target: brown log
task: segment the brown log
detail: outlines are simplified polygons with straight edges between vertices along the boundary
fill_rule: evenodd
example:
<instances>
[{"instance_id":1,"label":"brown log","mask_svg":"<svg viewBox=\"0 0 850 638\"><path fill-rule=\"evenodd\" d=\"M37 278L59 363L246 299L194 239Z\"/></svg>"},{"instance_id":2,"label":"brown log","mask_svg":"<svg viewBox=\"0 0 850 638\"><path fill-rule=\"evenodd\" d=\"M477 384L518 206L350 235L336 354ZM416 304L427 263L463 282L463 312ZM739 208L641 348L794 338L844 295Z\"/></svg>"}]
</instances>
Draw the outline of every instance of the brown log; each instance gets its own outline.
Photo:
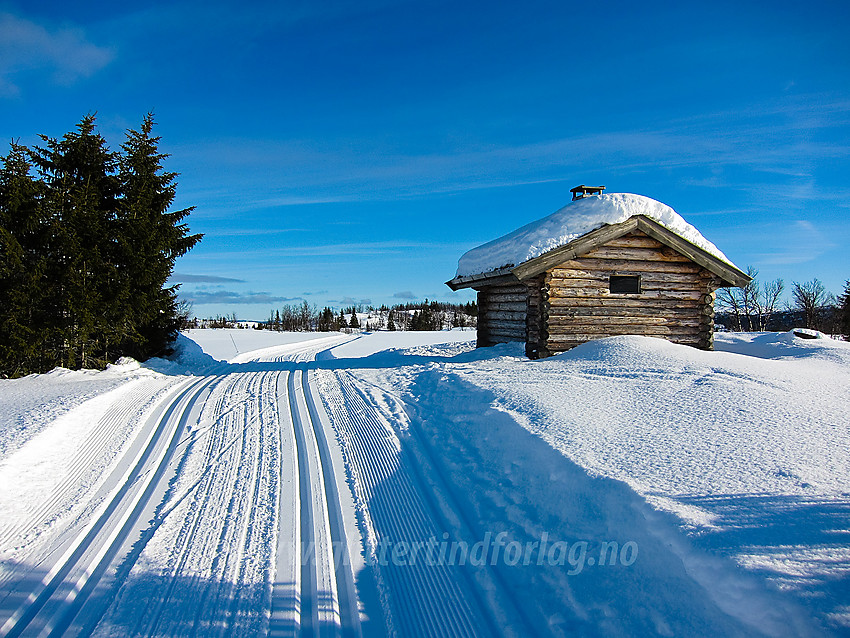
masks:
<instances>
[{"instance_id":1,"label":"brown log","mask_svg":"<svg viewBox=\"0 0 850 638\"><path fill-rule=\"evenodd\" d=\"M613 336L626 336L630 335L641 336L651 336L665 338L685 338L695 343L699 341L699 335L695 332L682 329L672 329L660 327L634 327L625 327L621 330L615 329L602 331L588 330L580 332L571 332L567 335L560 335L552 332L547 340L547 347L555 347L559 342L584 341Z\"/></svg>"},{"instance_id":2,"label":"brown log","mask_svg":"<svg viewBox=\"0 0 850 638\"><path fill-rule=\"evenodd\" d=\"M610 248L603 246L587 253L580 257L585 258L608 259L618 259L657 262L692 262L689 258L682 254L670 248L658 249L636 248Z\"/></svg>"},{"instance_id":3,"label":"brown log","mask_svg":"<svg viewBox=\"0 0 850 638\"><path fill-rule=\"evenodd\" d=\"M597 318L577 317L573 318L563 317L551 317L548 323L549 329L554 331L573 330L581 331L593 329L605 330L613 326L644 326L649 327L658 326L670 328L686 328L698 333L702 327L699 321L695 319L679 319L675 320L662 318L638 317L613 317Z\"/></svg>"},{"instance_id":4,"label":"brown log","mask_svg":"<svg viewBox=\"0 0 850 638\"><path fill-rule=\"evenodd\" d=\"M515 302L493 303L491 302L479 307L479 312L496 311L505 311L505 310L525 313L528 305L524 302Z\"/></svg>"},{"instance_id":5,"label":"brown log","mask_svg":"<svg viewBox=\"0 0 850 638\"><path fill-rule=\"evenodd\" d=\"M691 309L696 312L702 306L698 300L678 299L639 299L635 297L618 296L592 297L591 298L565 297L559 297L552 299L540 308L564 307L568 308L593 307L600 307L645 308L649 310L656 310L661 311L668 308Z\"/></svg>"},{"instance_id":6,"label":"brown log","mask_svg":"<svg viewBox=\"0 0 850 638\"><path fill-rule=\"evenodd\" d=\"M608 291L610 286L608 276L603 279L565 279L557 280L557 284L552 287L549 296L563 296L565 292L576 289L599 290ZM668 282L645 278L641 278L641 293L627 293L629 294L640 295L652 291L679 290L692 292L697 299L704 296L696 282Z\"/></svg>"},{"instance_id":7,"label":"brown log","mask_svg":"<svg viewBox=\"0 0 850 638\"><path fill-rule=\"evenodd\" d=\"M604 246L609 247L620 248L624 247L631 248L653 248L658 249L663 247L663 244L655 239L643 234L639 236L632 233L618 238L610 240Z\"/></svg>"},{"instance_id":8,"label":"brown log","mask_svg":"<svg viewBox=\"0 0 850 638\"><path fill-rule=\"evenodd\" d=\"M562 307L556 306L550 310L549 317L641 317L664 318L684 318L696 321L705 316L693 309L670 308L660 309L653 309L638 307L625 308L621 307Z\"/></svg>"},{"instance_id":9,"label":"brown log","mask_svg":"<svg viewBox=\"0 0 850 638\"><path fill-rule=\"evenodd\" d=\"M510 302L524 302L528 297L528 293L508 293L485 291L486 299L487 302L495 302L499 303Z\"/></svg>"},{"instance_id":10,"label":"brown log","mask_svg":"<svg viewBox=\"0 0 850 638\"><path fill-rule=\"evenodd\" d=\"M675 283L685 284L695 288L704 289L704 284L697 274L688 272L682 273L635 271L620 269L608 271L560 269L553 276L551 282L551 288L559 286L565 282L574 281L599 281L607 283L611 275L640 275L642 283L648 282Z\"/></svg>"},{"instance_id":11,"label":"brown log","mask_svg":"<svg viewBox=\"0 0 850 638\"><path fill-rule=\"evenodd\" d=\"M698 301L702 295L698 291L680 290L652 290L632 295L612 295L607 290L570 288L556 295L554 289L548 303L553 304L567 305L570 298L587 299L614 299L644 301L653 300L661 300L676 301L689 300Z\"/></svg>"},{"instance_id":12,"label":"brown log","mask_svg":"<svg viewBox=\"0 0 850 638\"><path fill-rule=\"evenodd\" d=\"M702 267L692 262L667 262L597 258L584 257L566 261L549 271L554 276L559 270L574 270L592 272L632 271L636 273L649 272L687 273L697 274L702 271Z\"/></svg>"},{"instance_id":13,"label":"brown log","mask_svg":"<svg viewBox=\"0 0 850 638\"><path fill-rule=\"evenodd\" d=\"M494 322L504 321L513 322L520 322L524 323L526 319L526 312L496 311L489 311L483 314L484 320L491 323ZM481 312L478 316L482 316Z\"/></svg>"}]
</instances>

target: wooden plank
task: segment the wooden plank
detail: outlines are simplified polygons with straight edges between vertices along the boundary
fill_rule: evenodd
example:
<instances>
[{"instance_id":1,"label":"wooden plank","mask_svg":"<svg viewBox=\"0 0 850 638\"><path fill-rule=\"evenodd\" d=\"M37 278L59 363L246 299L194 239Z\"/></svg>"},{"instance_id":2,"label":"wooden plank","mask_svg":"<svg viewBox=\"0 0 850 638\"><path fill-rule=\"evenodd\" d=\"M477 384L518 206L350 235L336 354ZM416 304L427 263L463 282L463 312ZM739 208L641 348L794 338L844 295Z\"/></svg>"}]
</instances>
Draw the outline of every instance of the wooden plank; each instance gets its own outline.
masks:
<instances>
[{"instance_id":1,"label":"wooden plank","mask_svg":"<svg viewBox=\"0 0 850 638\"><path fill-rule=\"evenodd\" d=\"M691 318L696 321L709 320L713 318L704 316L692 309L666 309L659 312L638 308L618 308L614 307L598 308L589 307L577 308L570 308L557 307L549 309L549 318L559 317L590 318L596 317L600 318L607 317L649 317L655 319L686 319Z\"/></svg>"},{"instance_id":2,"label":"wooden plank","mask_svg":"<svg viewBox=\"0 0 850 638\"><path fill-rule=\"evenodd\" d=\"M479 313L482 313L492 311L509 311L525 313L527 308L526 304L523 302L514 302L510 303L488 303L482 306L479 306Z\"/></svg>"},{"instance_id":3,"label":"wooden plank","mask_svg":"<svg viewBox=\"0 0 850 638\"><path fill-rule=\"evenodd\" d=\"M699 333L703 328L698 319L686 318L669 319L665 318L637 317L608 317L604 318L594 317L550 317L548 324L550 333L564 332L566 330L584 331L585 328L592 329L606 330L614 326L643 326L647 327L660 326L671 328L687 328Z\"/></svg>"},{"instance_id":4,"label":"wooden plank","mask_svg":"<svg viewBox=\"0 0 850 638\"><path fill-rule=\"evenodd\" d=\"M627 335L667 337L687 337L695 341L699 341L698 332L684 328L672 328L656 326L649 327L633 326L624 326L620 327L613 327L608 330L587 330L571 332L565 335L551 334L547 341L547 347L552 347L563 341L588 340L602 338L610 336L623 336Z\"/></svg>"},{"instance_id":5,"label":"wooden plank","mask_svg":"<svg viewBox=\"0 0 850 638\"><path fill-rule=\"evenodd\" d=\"M687 262L692 261L686 256L671 248L660 249L632 248L611 248L604 246L587 253L583 256L587 258L608 259L619 259L629 261L670 262Z\"/></svg>"},{"instance_id":6,"label":"wooden plank","mask_svg":"<svg viewBox=\"0 0 850 638\"><path fill-rule=\"evenodd\" d=\"M576 308L591 307L598 307L643 308L661 311L668 308L691 308L695 309L701 306L702 302L697 299L637 299L619 296L596 297L560 297L550 298L547 302L549 308L558 307Z\"/></svg>"},{"instance_id":7,"label":"wooden plank","mask_svg":"<svg viewBox=\"0 0 850 638\"><path fill-rule=\"evenodd\" d=\"M638 235L634 233L630 233L621 237L610 240L604 245L609 247L620 248L660 248L664 245L657 240L642 233Z\"/></svg>"},{"instance_id":8,"label":"wooden plank","mask_svg":"<svg viewBox=\"0 0 850 638\"><path fill-rule=\"evenodd\" d=\"M550 296L549 303L553 305L568 305L571 298L586 299L620 299L625 301L629 300L633 301L638 300L668 300L672 301L687 300L699 301L703 293L697 291L676 291L672 290L666 291L648 291L639 295L612 295L606 291L594 290L590 290L570 289L569 296L564 296L553 294Z\"/></svg>"},{"instance_id":9,"label":"wooden plank","mask_svg":"<svg viewBox=\"0 0 850 638\"><path fill-rule=\"evenodd\" d=\"M487 291L485 294L488 302L525 302L528 296L526 292L517 293L513 292Z\"/></svg>"},{"instance_id":10,"label":"wooden plank","mask_svg":"<svg viewBox=\"0 0 850 638\"><path fill-rule=\"evenodd\" d=\"M637 272L625 269L608 271L554 269L550 286L555 286L568 281L603 281L607 283L611 275L641 275L641 281L675 282L703 288L705 283L698 273L686 272L674 272L666 273L641 271Z\"/></svg>"},{"instance_id":11,"label":"wooden plank","mask_svg":"<svg viewBox=\"0 0 850 638\"><path fill-rule=\"evenodd\" d=\"M488 340L496 340L500 342L505 341L525 341L526 337L525 333L501 332L492 332L488 334Z\"/></svg>"},{"instance_id":12,"label":"wooden plank","mask_svg":"<svg viewBox=\"0 0 850 638\"><path fill-rule=\"evenodd\" d=\"M646 272L699 273L703 271L702 267L692 262L664 262L632 260L592 258L583 257L564 262L548 271L554 273L560 269L596 272L613 272L629 270L635 274Z\"/></svg>"},{"instance_id":13,"label":"wooden plank","mask_svg":"<svg viewBox=\"0 0 850 638\"><path fill-rule=\"evenodd\" d=\"M502 321L510 321L525 324L527 314L523 310L522 312L510 311L498 311L492 310L487 312L484 319L489 322Z\"/></svg>"},{"instance_id":14,"label":"wooden plank","mask_svg":"<svg viewBox=\"0 0 850 638\"><path fill-rule=\"evenodd\" d=\"M609 293L609 281L607 277L603 280L595 279L565 279L553 280L548 296L561 296L568 293L562 292L575 289L598 290L604 293L613 295L619 293ZM640 297L646 292L656 290L679 290L697 293L701 296L705 294L694 282L683 282L654 280L647 278L641 278L641 293L629 293L636 297Z\"/></svg>"},{"instance_id":15,"label":"wooden plank","mask_svg":"<svg viewBox=\"0 0 850 638\"><path fill-rule=\"evenodd\" d=\"M513 280L513 281L498 285L490 286L489 289L494 292L524 292L527 288L527 283L517 280Z\"/></svg>"}]
</instances>

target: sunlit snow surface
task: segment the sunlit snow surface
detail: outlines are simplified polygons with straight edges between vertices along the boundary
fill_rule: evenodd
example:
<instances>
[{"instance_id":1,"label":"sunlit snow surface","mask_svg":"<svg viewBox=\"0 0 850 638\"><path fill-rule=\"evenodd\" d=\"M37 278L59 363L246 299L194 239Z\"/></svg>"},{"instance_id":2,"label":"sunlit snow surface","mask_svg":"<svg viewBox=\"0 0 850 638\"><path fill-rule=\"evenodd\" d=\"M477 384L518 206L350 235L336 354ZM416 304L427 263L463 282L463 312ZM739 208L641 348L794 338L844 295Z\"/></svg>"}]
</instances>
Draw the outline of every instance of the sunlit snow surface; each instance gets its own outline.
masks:
<instances>
[{"instance_id":1,"label":"sunlit snow surface","mask_svg":"<svg viewBox=\"0 0 850 638\"><path fill-rule=\"evenodd\" d=\"M457 466L472 486L497 485L498 490L481 495L480 521L538 530L543 518L559 511L582 517L558 522L564 529L589 530L621 521L615 509L634 512L637 502L648 502L662 517L649 523L724 612L770 634L806 634L812 626L845 633L850 625L850 344L829 339L801 339L789 333L717 334L715 353L644 337L617 337L591 342L547 360L528 361L517 344L475 350L475 331L439 333L379 333L361 336L329 351L314 364L317 376L344 369L364 388L379 388L401 399L426 436L435 437L447 472ZM110 423L142 418L160 396L187 374L208 374L254 350L322 335L277 335L246 330L199 331L181 339L175 361L125 362L104 372L59 372L0 382L0 505L5 533L11 534L33 517L32 506L38 504L45 527L0 548L2 561L39 552L39 534L47 536L64 521L86 516L85 496L97 490L99 478L126 445L127 432L104 429ZM548 502L549 481L566 487L579 476L553 464L552 454L573 463L579 473L622 481L623 490L605 489L597 498L613 511ZM75 491L57 490L56 482L86 458L94 458L75 482ZM616 578L610 588L574 592L576 599L626 595ZM738 566L731 577L708 568L699 551ZM777 592L778 599L754 595L753 581ZM546 600L530 580L522 598ZM463 455L450 444L460 435L469 447ZM590 499L598 483L591 480L580 485ZM146 554L169 551L153 542ZM653 590L631 594L653 599ZM531 446L522 436L537 440L543 447ZM654 559L642 554L644 568ZM628 528L610 532L628 535Z\"/></svg>"},{"instance_id":2,"label":"sunlit snow surface","mask_svg":"<svg viewBox=\"0 0 850 638\"><path fill-rule=\"evenodd\" d=\"M482 437L487 437L487 420L475 417L492 409L505 413L591 474L623 480L658 510L673 513L698 546L731 558L780 589L792 592L821 622L834 627L850 627L847 603L850 589L850 344L830 339L803 340L789 333L729 334L716 334L716 352L707 352L653 338L634 336L614 337L585 344L556 357L538 361L526 360L518 343L458 353L458 344L425 347L382 361L373 357L384 370L359 370L359 374L396 392L405 387L409 400L431 407L450 400ZM422 396L431 387L433 396Z\"/></svg>"}]
</instances>

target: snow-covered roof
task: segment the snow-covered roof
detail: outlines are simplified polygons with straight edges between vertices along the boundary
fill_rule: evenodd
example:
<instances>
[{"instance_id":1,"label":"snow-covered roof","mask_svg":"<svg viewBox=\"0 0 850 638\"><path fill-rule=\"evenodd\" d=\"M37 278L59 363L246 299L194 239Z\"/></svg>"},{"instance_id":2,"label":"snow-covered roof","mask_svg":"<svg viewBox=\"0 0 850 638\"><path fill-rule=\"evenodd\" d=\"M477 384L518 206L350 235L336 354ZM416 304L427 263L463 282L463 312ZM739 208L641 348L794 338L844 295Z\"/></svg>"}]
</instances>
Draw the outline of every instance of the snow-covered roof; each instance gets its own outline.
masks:
<instances>
[{"instance_id":1,"label":"snow-covered roof","mask_svg":"<svg viewBox=\"0 0 850 638\"><path fill-rule=\"evenodd\" d=\"M645 196L627 193L610 193L574 200L553 214L526 225L502 237L489 242L467 252L459 259L456 277L464 277L486 273L503 268L516 266L566 244L604 225L621 223L636 215L643 215L652 219L692 244L734 267L731 261L712 243L703 237L698 230L688 223L669 206Z\"/></svg>"}]
</instances>

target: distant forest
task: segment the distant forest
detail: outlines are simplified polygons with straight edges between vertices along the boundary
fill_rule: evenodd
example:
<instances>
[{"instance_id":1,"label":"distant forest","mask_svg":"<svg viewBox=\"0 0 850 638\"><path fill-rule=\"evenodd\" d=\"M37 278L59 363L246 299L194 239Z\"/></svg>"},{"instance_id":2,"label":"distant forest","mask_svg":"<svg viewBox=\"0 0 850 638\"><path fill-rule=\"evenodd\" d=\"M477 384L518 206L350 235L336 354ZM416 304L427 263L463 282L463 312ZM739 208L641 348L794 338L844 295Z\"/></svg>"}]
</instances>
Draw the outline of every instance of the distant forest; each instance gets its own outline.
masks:
<instances>
[{"instance_id":1,"label":"distant forest","mask_svg":"<svg viewBox=\"0 0 850 638\"><path fill-rule=\"evenodd\" d=\"M305 332L316 331L321 332L359 330L368 331L388 330L411 331L441 330L455 328L476 327L478 310L476 303L454 304L426 300L422 302L375 307L362 305L345 307L336 312L328 306L320 310L314 305L303 302L299 305L286 305L272 312L268 320L264 322L252 322L255 329L263 330ZM213 319L194 319L186 321L184 328L215 328L238 327L243 324L235 315L230 317L220 316Z\"/></svg>"},{"instance_id":2,"label":"distant forest","mask_svg":"<svg viewBox=\"0 0 850 638\"><path fill-rule=\"evenodd\" d=\"M142 360L167 353L184 318L175 287L166 286L175 262L202 238L181 222L192 208L169 212L176 193L175 173L163 170L164 155L157 150L160 138L152 135L154 120L148 113L139 130L128 130L120 151L112 152L96 129L94 115L85 116L75 129L57 140L41 134L43 145L30 148L13 142L0 167L0 375L13 377L60 367L73 368L100 368L124 355Z\"/></svg>"}]
</instances>

